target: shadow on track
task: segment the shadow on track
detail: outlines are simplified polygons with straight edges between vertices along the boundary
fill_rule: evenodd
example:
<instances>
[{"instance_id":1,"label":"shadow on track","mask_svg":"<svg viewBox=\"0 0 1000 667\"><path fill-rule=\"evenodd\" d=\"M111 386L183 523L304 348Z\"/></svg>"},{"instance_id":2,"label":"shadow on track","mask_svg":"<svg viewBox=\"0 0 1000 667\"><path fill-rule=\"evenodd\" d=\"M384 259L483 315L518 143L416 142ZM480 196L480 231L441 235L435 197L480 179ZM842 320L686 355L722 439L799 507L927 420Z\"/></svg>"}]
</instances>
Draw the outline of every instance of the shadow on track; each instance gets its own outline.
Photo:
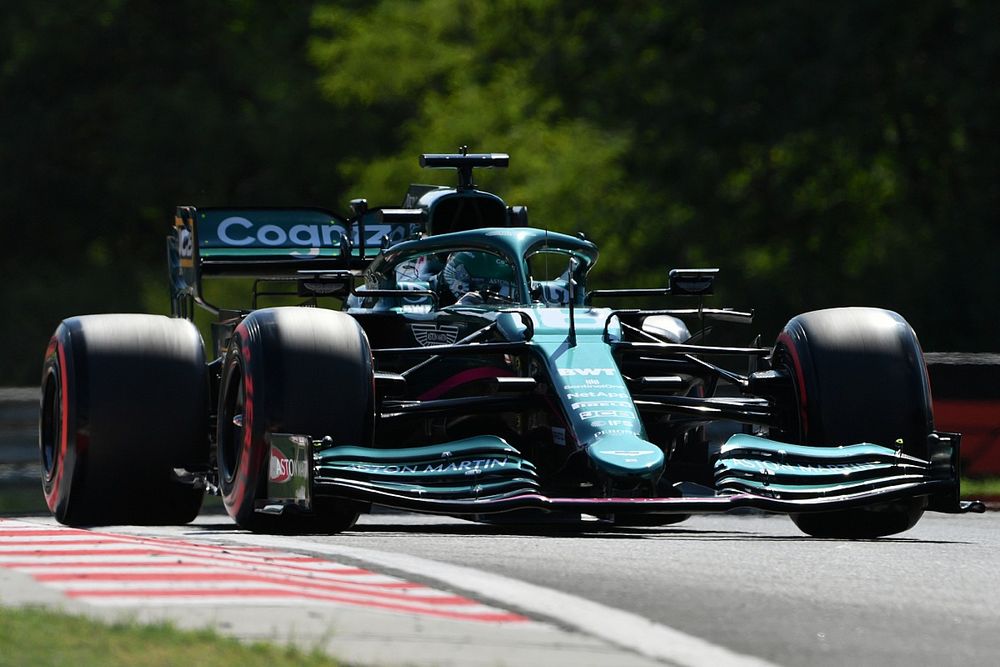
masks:
<instances>
[{"instance_id":1,"label":"shadow on track","mask_svg":"<svg viewBox=\"0 0 1000 667\"><path fill-rule=\"evenodd\" d=\"M848 540L832 538L815 538L803 534L775 535L751 531L718 530L691 528L676 525L660 526L623 526L593 522L509 523L478 523L470 521L459 523L450 518L439 523L395 523L359 524L337 535L362 538L366 535L389 537L395 535L411 537L436 537L445 536L511 538L529 537L616 540L675 540L709 542L788 542L905 544L924 545L970 545L975 543L962 541L910 538L905 535L861 540ZM200 524L188 534L229 534L242 530L232 522ZM329 533L317 532L313 533L298 533L301 537L330 535ZM394 515L381 515L388 519Z\"/></svg>"}]
</instances>

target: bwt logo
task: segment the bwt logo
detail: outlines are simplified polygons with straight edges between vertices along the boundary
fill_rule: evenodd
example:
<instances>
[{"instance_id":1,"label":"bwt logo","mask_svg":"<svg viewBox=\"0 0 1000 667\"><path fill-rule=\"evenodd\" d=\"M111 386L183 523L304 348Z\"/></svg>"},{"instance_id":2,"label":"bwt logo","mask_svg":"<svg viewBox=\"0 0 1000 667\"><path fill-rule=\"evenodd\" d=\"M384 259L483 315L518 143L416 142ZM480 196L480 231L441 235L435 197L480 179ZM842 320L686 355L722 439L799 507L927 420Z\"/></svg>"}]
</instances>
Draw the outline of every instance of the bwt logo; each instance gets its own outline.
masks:
<instances>
[{"instance_id":1,"label":"bwt logo","mask_svg":"<svg viewBox=\"0 0 1000 667\"><path fill-rule=\"evenodd\" d=\"M558 368L559 375L563 377L578 376L615 376L617 373L616 369L612 368Z\"/></svg>"}]
</instances>

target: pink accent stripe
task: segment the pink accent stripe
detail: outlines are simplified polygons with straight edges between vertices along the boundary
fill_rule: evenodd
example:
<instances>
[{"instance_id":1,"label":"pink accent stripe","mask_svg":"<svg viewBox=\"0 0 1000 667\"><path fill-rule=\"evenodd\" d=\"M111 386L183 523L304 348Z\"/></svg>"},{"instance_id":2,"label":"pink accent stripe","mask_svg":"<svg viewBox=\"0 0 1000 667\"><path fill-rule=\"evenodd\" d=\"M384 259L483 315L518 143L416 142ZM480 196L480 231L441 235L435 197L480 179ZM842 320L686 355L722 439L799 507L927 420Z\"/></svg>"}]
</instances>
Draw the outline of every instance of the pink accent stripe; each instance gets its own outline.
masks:
<instances>
[{"instance_id":1,"label":"pink accent stripe","mask_svg":"<svg viewBox=\"0 0 1000 667\"><path fill-rule=\"evenodd\" d=\"M196 562L172 560L168 562L106 561L96 562L48 562L26 561L0 562L0 567L28 570L37 580L56 575L45 574L45 570L61 570L66 572L58 572L72 578L93 580L102 576L94 572L71 572L75 570L113 570L117 569L130 570L137 568L149 569L162 567L173 570L183 568L202 569L211 568L220 575L229 571L242 572L246 570L223 565L215 565L209 562ZM356 587L403 590L425 588L422 584L403 581L364 581L356 582L340 580L342 573L349 578L360 575L373 576L381 576L370 571L358 569L347 572L339 570L319 570L306 574L286 574L275 567L257 566L249 568L253 572L266 574L272 573L279 577L287 577L286 581L293 582L303 580L311 584L332 582L341 584L346 587ZM171 578L176 579L177 575L172 573Z\"/></svg>"},{"instance_id":2,"label":"pink accent stripe","mask_svg":"<svg viewBox=\"0 0 1000 667\"><path fill-rule=\"evenodd\" d=\"M186 542L185 547L160 548L156 540L140 540L125 537L121 540L109 540L110 543L122 543L122 549L86 549L3 549L4 542L0 542L0 555L7 556L61 557L80 556L149 556L153 561L177 557L211 559L213 564L236 566L278 566L289 571L299 573L323 573L351 575L366 575L371 573L364 569L342 567L320 568L308 567L307 564L332 563L310 557L303 559L297 559L287 554L272 553L271 557L254 554L241 555L238 549L230 549L208 545L202 546ZM75 542L66 542L59 545L73 546Z\"/></svg>"},{"instance_id":3,"label":"pink accent stripe","mask_svg":"<svg viewBox=\"0 0 1000 667\"><path fill-rule=\"evenodd\" d=\"M433 388L418 396L418 400L432 400L437 398L454 388L467 383L499 376L508 377L512 375L509 370L497 367L478 367L459 372Z\"/></svg>"},{"instance_id":4,"label":"pink accent stripe","mask_svg":"<svg viewBox=\"0 0 1000 667\"><path fill-rule=\"evenodd\" d=\"M434 605L460 606L478 604L468 599L457 596L425 595L413 595L375 590L362 584L341 584L304 578L257 575L241 572L193 573L144 573L111 572L100 574L36 574L35 579L41 582L83 582L102 581L125 582L159 582L166 581L211 583L216 582L245 582L266 583L287 587L283 589L290 594L297 593L310 594L315 591L322 591L368 595L388 599L395 599ZM417 585L429 591L433 590Z\"/></svg>"},{"instance_id":5,"label":"pink accent stripe","mask_svg":"<svg viewBox=\"0 0 1000 667\"><path fill-rule=\"evenodd\" d=\"M328 594L290 591L281 589L181 589L177 588L172 590L150 589L95 590L83 591L66 591L67 595L74 598L102 598L115 597L138 598L216 597L261 598L300 598L387 610L404 612L460 620L473 620L491 622L517 622L527 620L523 617L509 612L484 612L476 613L454 612L387 602L378 602Z\"/></svg>"},{"instance_id":6,"label":"pink accent stripe","mask_svg":"<svg viewBox=\"0 0 1000 667\"><path fill-rule=\"evenodd\" d=\"M177 554L163 550L149 549L139 545L134 548L116 549L68 549L64 550L26 549L1 550L0 554L7 556L95 556L100 555L115 556L119 555L168 556L176 556Z\"/></svg>"},{"instance_id":7,"label":"pink accent stripe","mask_svg":"<svg viewBox=\"0 0 1000 667\"><path fill-rule=\"evenodd\" d=\"M14 539L6 540L0 540L0 546L5 549L9 546L39 546L37 547L68 545L80 545L121 544L121 540L103 539L84 539L72 538L74 539L52 540L18 540Z\"/></svg>"},{"instance_id":8,"label":"pink accent stripe","mask_svg":"<svg viewBox=\"0 0 1000 667\"><path fill-rule=\"evenodd\" d=\"M37 536L55 536L59 535L64 536L72 534L81 534L85 535L90 534L88 531L73 529L58 529L54 530L44 529L15 529L13 530L0 530L0 537L14 537Z\"/></svg>"},{"instance_id":9,"label":"pink accent stripe","mask_svg":"<svg viewBox=\"0 0 1000 667\"><path fill-rule=\"evenodd\" d=\"M64 569L76 567L97 568L121 568L167 566L174 568L186 567L201 568L212 565L199 562L187 562L175 560L168 563L142 563L133 561L67 562L41 562L34 560L0 562L0 567L15 569L31 568L32 570L39 569ZM5 553L0 549L0 556Z\"/></svg>"},{"instance_id":10,"label":"pink accent stripe","mask_svg":"<svg viewBox=\"0 0 1000 667\"><path fill-rule=\"evenodd\" d=\"M211 566L223 569L249 569L265 567L280 568L284 571L289 571L298 575L311 577L322 575L351 576L374 574L370 571L359 568L304 569L300 568L286 568L280 564L264 561L257 564L250 564L250 568L242 568L228 564L224 560L201 557L181 556L167 552L156 552L164 558L143 563L134 560L89 562L85 561L71 562L56 562L31 560L4 562L0 566L11 568L20 567L51 567L55 568L79 566L84 567L126 567L160 565L202 567ZM63 555L58 552L46 552L43 557L53 557ZM186 560L173 560L169 563L161 562L169 558L175 559L182 558ZM0 556L7 554L0 548Z\"/></svg>"}]
</instances>

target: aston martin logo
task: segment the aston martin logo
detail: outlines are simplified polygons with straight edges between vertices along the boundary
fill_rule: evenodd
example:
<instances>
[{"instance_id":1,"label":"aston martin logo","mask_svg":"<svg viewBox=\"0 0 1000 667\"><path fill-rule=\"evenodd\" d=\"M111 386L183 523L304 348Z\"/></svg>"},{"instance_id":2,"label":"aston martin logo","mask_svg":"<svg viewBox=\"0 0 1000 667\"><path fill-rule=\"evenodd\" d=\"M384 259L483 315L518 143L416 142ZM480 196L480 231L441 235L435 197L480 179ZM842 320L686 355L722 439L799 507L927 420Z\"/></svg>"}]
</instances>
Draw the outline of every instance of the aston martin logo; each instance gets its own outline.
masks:
<instances>
[{"instance_id":1,"label":"aston martin logo","mask_svg":"<svg viewBox=\"0 0 1000 667\"><path fill-rule=\"evenodd\" d=\"M450 325L418 324L411 324L410 326L415 339L422 346L449 344L455 343L458 337L458 327Z\"/></svg>"}]
</instances>

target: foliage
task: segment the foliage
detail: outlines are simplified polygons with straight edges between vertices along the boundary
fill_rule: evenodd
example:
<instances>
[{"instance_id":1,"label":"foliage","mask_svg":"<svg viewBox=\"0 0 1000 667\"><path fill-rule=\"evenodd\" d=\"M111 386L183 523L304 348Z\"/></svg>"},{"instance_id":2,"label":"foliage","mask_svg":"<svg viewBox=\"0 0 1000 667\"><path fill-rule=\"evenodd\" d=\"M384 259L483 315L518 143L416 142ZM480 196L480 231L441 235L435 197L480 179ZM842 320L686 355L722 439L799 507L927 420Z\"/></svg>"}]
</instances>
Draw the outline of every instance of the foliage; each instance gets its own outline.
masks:
<instances>
[{"instance_id":1,"label":"foliage","mask_svg":"<svg viewBox=\"0 0 1000 667\"><path fill-rule=\"evenodd\" d=\"M1000 137L994 120L1000 110L1000 6L981 0L802 3L780 0L749 5L694 2L579 3L562 0L299 2L154 3L140 0L91 0L82 4L14 3L0 17L0 93L6 101L0 131L0 206L12 239L2 248L8 316L0 326L1 378L13 384L32 382L47 333L62 316L96 310L143 309L151 280L162 284L162 237L174 204L316 204L336 208L355 195L394 205L411 181L451 182L452 174L419 172L416 154L470 148L512 153L510 170L480 173L480 184L530 208L532 223L572 232L583 230L603 248L598 277L604 285L661 284L670 266L713 265L723 268L718 304L759 308L756 329L768 340L791 314L831 305L879 305L899 310L915 325L927 350L998 350L989 307L1000 289L997 212L1000 208Z\"/></svg>"},{"instance_id":2,"label":"foliage","mask_svg":"<svg viewBox=\"0 0 1000 667\"><path fill-rule=\"evenodd\" d=\"M333 667L339 663L317 651L307 653L290 646L283 648L258 642L248 645L219 635L211 630L183 631L164 623L148 625L121 622L108 625L81 617L35 608L8 608L0 608L0 667L34 667L66 665L105 667L132 666L166 667L198 664L241 667L266 666L300 666Z\"/></svg>"},{"instance_id":3,"label":"foliage","mask_svg":"<svg viewBox=\"0 0 1000 667\"><path fill-rule=\"evenodd\" d=\"M400 117L388 155L365 156L344 170L349 179L378 192L412 174L413 153L466 143L512 150L512 175L499 179L540 213L533 220L562 229L585 228L605 248L605 278L618 283L661 284L668 266L709 264L723 267L722 296L738 305L759 304L758 327L769 335L798 310L834 305L869 304L899 309L914 323L932 349L996 349L984 305L1000 285L993 260L1000 236L993 222L998 202L997 132L989 116L1000 100L988 81L997 70L1000 41L995 4L947 2L809 5L784 1L750 5L640 2L598 7L571 2L495 2L466 6L454 0L417 3L380 2L368 12L319 8L312 52L324 71L323 90L331 101L411 109Z\"/></svg>"},{"instance_id":4,"label":"foliage","mask_svg":"<svg viewBox=\"0 0 1000 667\"><path fill-rule=\"evenodd\" d=\"M5 3L0 20L0 94L5 101L0 129L0 209L4 223L2 299L7 311L0 325L0 384L34 384L48 336L62 317L90 312L144 311L145 284L154 281L165 291L164 238L176 204L326 204L342 186L332 157L344 151L347 122L320 100L305 52L312 7L295 3L93 0L79 3Z\"/></svg>"}]
</instances>

